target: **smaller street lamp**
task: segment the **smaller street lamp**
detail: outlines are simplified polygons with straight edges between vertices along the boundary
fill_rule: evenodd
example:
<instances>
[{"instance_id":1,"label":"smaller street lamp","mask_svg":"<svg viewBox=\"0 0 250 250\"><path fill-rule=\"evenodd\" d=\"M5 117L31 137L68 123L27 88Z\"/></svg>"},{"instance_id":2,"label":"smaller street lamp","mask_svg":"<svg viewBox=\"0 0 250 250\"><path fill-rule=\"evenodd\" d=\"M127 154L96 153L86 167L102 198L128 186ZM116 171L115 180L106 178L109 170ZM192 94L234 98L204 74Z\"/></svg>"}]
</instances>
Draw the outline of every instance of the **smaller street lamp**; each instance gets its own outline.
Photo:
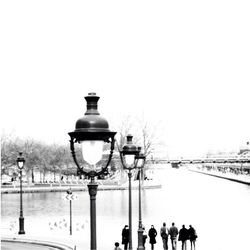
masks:
<instances>
[{"instance_id":1,"label":"smaller street lamp","mask_svg":"<svg viewBox=\"0 0 250 250\"><path fill-rule=\"evenodd\" d=\"M138 189L139 195L139 217L138 234L138 250L144 250L143 241L143 231L142 224L141 207L141 184L142 170L145 164L145 162L146 158L144 154L139 151L141 151L141 147L138 147L139 152L140 152L136 157L137 161L137 165L139 177L139 185Z\"/></svg>"},{"instance_id":2,"label":"smaller street lamp","mask_svg":"<svg viewBox=\"0 0 250 250\"><path fill-rule=\"evenodd\" d=\"M21 153L20 151L19 156L16 161L17 163L17 165L20 171L20 209L19 226L19 230L18 234L25 234L24 227L24 221L23 212L22 195L22 171L24 167L25 160L23 156L22 155L22 151Z\"/></svg>"},{"instance_id":3,"label":"smaller street lamp","mask_svg":"<svg viewBox=\"0 0 250 250\"><path fill-rule=\"evenodd\" d=\"M135 168L136 168L138 159L137 161L136 157L139 152L137 147L133 144L132 140L133 136L131 135L127 135L127 141L122 150L120 153L121 160L123 167L123 168L128 170L129 186L129 250L131 250L133 249L132 244L132 207L131 188L131 179L132 175L131 170Z\"/></svg>"}]
</instances>

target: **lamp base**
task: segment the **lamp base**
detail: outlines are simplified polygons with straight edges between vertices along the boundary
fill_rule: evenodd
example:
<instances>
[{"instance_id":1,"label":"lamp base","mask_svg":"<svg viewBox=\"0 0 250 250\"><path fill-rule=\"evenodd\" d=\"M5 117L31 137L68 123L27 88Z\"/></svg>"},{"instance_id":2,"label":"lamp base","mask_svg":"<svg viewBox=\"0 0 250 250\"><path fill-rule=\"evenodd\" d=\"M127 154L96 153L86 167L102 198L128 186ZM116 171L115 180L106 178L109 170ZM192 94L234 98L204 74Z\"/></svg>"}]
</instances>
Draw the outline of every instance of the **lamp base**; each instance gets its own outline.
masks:
<instances>
[{"instance_id":1,"label":"lamp base","mask_svg":"<svg viewBox=\"0 0 250 250\"><path fill-rule=\"evenodd\" d=\"M144 250L145 249L143 245L143 230L144 229L140 228L138 230L138 245L137 250Z\"/></svg>"},{"instance_id":2,"label":"lamp base","mask_svg":"<svg viewBox=\"0 0 250 250\"><path fill-rule=\"evenodd\" d=\"M24 227L24 218L23 217L19 217L19 230L18 234L25 234Z\"/></svg>"}]
</instances>

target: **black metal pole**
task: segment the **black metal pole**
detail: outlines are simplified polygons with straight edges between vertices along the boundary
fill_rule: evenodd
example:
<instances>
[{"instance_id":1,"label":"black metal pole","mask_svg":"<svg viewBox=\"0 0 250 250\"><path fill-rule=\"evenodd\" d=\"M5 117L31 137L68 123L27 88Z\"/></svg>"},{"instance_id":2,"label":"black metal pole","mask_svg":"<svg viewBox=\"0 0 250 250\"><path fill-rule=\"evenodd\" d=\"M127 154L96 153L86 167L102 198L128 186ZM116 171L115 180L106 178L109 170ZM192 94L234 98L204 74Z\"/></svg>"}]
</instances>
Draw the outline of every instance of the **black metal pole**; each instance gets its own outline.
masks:
<instances>
[{"instance_id":1,"label":"black metal pole","mask_svg":"<svg viewBox=\"0 0 250 250\"><path fill-rule=\"evenodd\" d=\"M95 182L93 177L91 177L91 180L89 184L88 183L88 187L90 198L90 232L91 230L90 238L91 242L90 246L90 250L95 250L97 249L96 238L96 197L98 184L96 183Z\"/></svg>"},{"instance_id":2,"label":"black metal pole","mask_svg":"<svg viewBox=\"0 0 250 250\"><path fill-rule=\"evenodd\" d=\"M138 234L138 248L136 249L141 250L143 250L144 249L143 244L143 234L142 223L141 206L141 171L139 168L139 185L138 189L139 195L139 217Z\"/></svg>"},{"instance_id":3,"label":"black metal pole","mask_svg":"<svg viewBox=\"0 0 250 250\"><path fill-rule=\"evenodd\" d=\"M70 235L72 235L72 200L68 201L70 202Z\"/></svg>"},{"instance_id":4,"label":"black metal pole","mask_svg":"<svg viewBox=\"0 0 250 250\"><path fill-rule=\"evenodd\" d=\"M19 225L19 230L18 234L25 234L24 227L24 222L23 211L22 196L22 170L20 170L20 210Z\"/></svg>"},{"instance_id":5,"label":"black metal pole","mask_svg":"<svg viewBox=\"0 0 250 250\"><path fill-rule=\"evenodd\" d=\"M132 206L131 191L131 180L132 174L130 168L128 173L129 183L129 250L132 250L133 249L132 244Z\"/></svg>"}]
</instances>

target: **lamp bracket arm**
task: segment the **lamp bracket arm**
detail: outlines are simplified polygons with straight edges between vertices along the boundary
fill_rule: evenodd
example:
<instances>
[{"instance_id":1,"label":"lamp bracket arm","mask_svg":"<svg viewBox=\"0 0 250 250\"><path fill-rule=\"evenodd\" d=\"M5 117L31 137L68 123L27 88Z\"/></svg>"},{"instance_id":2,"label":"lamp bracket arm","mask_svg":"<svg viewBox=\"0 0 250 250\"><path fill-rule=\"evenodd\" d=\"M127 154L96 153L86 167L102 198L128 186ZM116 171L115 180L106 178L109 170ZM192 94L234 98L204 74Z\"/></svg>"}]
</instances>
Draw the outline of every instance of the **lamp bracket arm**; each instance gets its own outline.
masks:
<instances>
[{"instance_id":1,"label":"lamp bracket arm","mask_svg":"<svg viewBox=\"0 0 250 250\"><path fill-rule=\"evenodd\" d=\"M115 140L116 145L119 153L121 153L121 150L118 144L117 140Z\"/></svg>"},{"instance_id":2,"label":"lamp bracket arm","mask_svg":"<svg viewBox=\"0 0 250 250\"><path fill-rule=\"evenodd\" d=\"M98 176L102 174L107 168L111 161L113 154L115 142L115 140L113 137L111 141L110 152L109 157L105 167L101 169L103 170L101 171L97 174Z\"/></svg>"},{"instance_id":3,"label":"lamp bracket arm","mask_svg":"<svg viewBox=\"0 0 250 250\"><path fill-rule=\"evenodd\" d=\"M79 165L78 160L77 162L74 146L74 140L75 139L71 138L70 143L70 147L72 156L75 163L78 169L82 172L83 170Z\"/></svg>"},{"instance_id":4,"label":"lamp bracket arm","mask_svg":"<svg viewBox=\"0 0 250 250\"><path fill-rule=\"evenodd\" d=\"M126 168L126 164L125 164L123 156L121 151L119 149L119 153L121 161L123 168Z\"/></svg>"}]
</instances>

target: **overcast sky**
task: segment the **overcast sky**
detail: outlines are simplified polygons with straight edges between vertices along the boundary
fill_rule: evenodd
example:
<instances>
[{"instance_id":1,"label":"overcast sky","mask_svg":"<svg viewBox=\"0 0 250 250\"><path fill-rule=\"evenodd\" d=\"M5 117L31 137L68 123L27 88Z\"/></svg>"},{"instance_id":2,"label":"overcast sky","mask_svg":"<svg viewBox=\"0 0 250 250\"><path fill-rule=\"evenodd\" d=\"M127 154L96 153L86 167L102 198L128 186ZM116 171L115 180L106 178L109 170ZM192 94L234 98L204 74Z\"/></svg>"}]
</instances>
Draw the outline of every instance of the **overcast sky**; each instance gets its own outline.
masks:
<instances>
[{"instance_id":1,"label":"overcast sky","mask_svg":"<svg viewBox=\"0 0 250 250\"><path fill-rule=\"evenodd\" d=\"M75 121L84 114L86 104L84 98L89 92L95 92L100 96L99 107L100 114L112 122L117 123L127 115L139 116L143 113L149 122L162 124L154 128L161 133L166 145L166 152L170 157L183 156L198 156L212 150L236 150L250 140L250 116L249 112L250 102L250 1L227 1L61 1L46 0L40 1L1 1L0 15L1 85L1 131L14 133L18 136L28 136L51 143L56 142L65 142L69 140L68 132L74 130Z\"/></svg>"}]
</instances>

